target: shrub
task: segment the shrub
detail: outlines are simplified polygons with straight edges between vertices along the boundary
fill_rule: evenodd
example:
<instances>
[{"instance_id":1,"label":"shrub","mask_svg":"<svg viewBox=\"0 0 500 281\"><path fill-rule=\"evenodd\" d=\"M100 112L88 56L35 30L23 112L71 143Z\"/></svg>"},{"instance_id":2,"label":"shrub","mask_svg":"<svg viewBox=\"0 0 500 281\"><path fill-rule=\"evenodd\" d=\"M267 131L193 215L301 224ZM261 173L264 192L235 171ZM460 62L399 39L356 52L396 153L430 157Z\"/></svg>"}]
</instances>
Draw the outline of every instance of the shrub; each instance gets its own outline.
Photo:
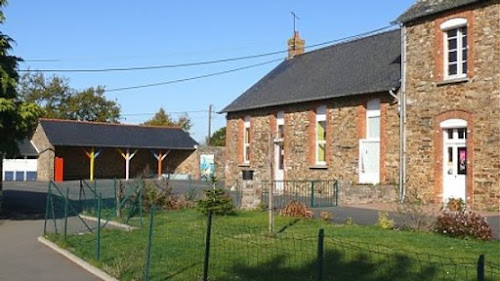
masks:
<instances>
[{"instance_id":1,"label":"shrub","mask_svg":"<svg viewBox=\"0 0 500 281\"><path fill-rule=\"evenodd\" d=\"M282 209L280 210L280 214L281 216L290 217L303 218L307 218L309 219L313 217L313 212L302 203L298 201L292 200Z\"/></svg>"},{"instance_id":2,"label":"shrub","mask_svg":"<svg viewBox=\"0 0 500 281\"><path fill-rule=\"evenodd\" d=\"M439 233L453 237L474 238L484 240L492 240L493 237L492 230L485 218L476 213L469 211L450 212L446 210L437 218L435 230Z\"/></svg>"},{"instance_id":3,"label":"shrub","mask_svg":"<svg viewBox=\"0 0 500 281\"><path fill-rule=\"evenodd\" d=\"M394 221L388 218L388 213L386 212L378 212L378 217L377 226L378 226L383 229L393 229L394 227Z\"/></svg>"},{"instance_id":4,"label":"shrub","mask_svg":"<svg viewBox=\"0 0 500 281\"><path fill-rule=\"evenodd\" d=\"M345 225L353 225L354 223L352 217L347 217L344 222Z\"/></svg>"},{"instance_id":5,"label":"shrub","mask_svg":"<svg viewBox=\"0 0 500 281\"><path fill-rule=\"evenodd\" d=\"M419 231L431 231L434 226L434 218L432 215L436 207L435 205L426 204L426 203L420 196L416 191L410 191L403 203L398 206L396 212L398 220L397 219L399 228L406 230Z\"/></svg>"},{"instance_id":6,"label":"shrub","mask_svg":"<svg viewBox=\"0 0 500 281\"><path fill-rule=\"evenodd\" d=\"M466 205L463 199L461 198L458 199L454 198L450 198L447 203L446 206L446 208L450 211L463 211L466 209Z\"/></svg>"},{"instance_id":7,"label":"shrub","mask_svg":"<svg viewBox=\"0 0 500 281\"><path fill-rule=\"evenodd\" d=\"M206 215L210 210L215 215L230 215L235 213L235 207L230 196L226 194L225 190L221 188L211 189L205 190L205 198L197 202L197 209L201 212Z\"/></svg>"},{"instance_id":8,"label":"shrub","mask_svg":"<svg viewBox=\"0 0 500 281\"><path fill-rule=\"evenodd\" d=\"M333 214L330 212L326 211L322 211L320 214L321 219L325 221L332 221L333 217Z\"/></svg>"},{"instance_id":9,"label":"shrub","mask_svg":"<svg viewBox=\"0 0 500 281\"><path fill-rule=\"evenodd\" d=\"M154 206L159 209L166 210L178 210L190 207L193 203L191 201L180 197L172 191L168 181L163 179L152 181L145 181L144 186L142 192L142 201L143 211L147 212ZM137 191L135 196L138 196Z\"/></svg>"}]
</instances>

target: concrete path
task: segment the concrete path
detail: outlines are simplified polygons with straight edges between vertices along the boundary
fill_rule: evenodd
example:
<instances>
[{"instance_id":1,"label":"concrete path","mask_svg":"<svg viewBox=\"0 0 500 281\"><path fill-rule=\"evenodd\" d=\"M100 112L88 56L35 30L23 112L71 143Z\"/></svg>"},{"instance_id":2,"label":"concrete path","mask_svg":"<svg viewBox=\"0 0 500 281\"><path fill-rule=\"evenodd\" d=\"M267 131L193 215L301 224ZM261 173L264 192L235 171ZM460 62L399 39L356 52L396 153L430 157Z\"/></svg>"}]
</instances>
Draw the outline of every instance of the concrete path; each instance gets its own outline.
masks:
<instances>
[{"instance_id":1,"label":"concrete path","mask_svg":"<svg viewBox=\"0 0 500 281\"><path fill-rule=\"evenodd\" d=\"M41 190L37 191L26 191L22 192L11 188L5 188L3 194L3 211L4 219L0 218L0 280L45 281L66 281L68 280L77 281L100 280L89 273L60 255L49 249L37 241L37 237L41 235L43 231L45 203L46 193Z\"/></svg>"},{"instance_id":2,"label":"concrete path","mask_svg":"<svg viewBox=\"0 0 500 281\"><path fill-rule=\"evenodd\" d=\"M80 281L99 280L92 275L48 248L37 242L37 237L41 234L43 226L43 220L7 220L0 221L0 280L45 281Z\"/></svg>"}]
</instances>

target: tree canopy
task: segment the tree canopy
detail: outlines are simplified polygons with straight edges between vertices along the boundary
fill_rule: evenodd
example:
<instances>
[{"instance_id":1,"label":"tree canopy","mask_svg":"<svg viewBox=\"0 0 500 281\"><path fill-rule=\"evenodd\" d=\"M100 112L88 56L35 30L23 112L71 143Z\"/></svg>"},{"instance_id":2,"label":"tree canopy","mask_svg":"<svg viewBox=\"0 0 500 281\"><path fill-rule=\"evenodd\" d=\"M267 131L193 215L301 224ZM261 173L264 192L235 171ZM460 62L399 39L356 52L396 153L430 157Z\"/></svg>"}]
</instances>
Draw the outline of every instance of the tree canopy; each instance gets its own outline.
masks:
<instances>
[{"instance_id":1,"label":"tree canopy","mask_svg":"<svg viewBox=\"0 0 500 281\"><path fill-rule=\"evenodd\" d=\"M159 110L151 119L150 119L144 122L142 125L152 126L169 127L179 127L185 130L185 131L189 131L192 126L191 120L190 119L187 113L186 113L182 115L176 120L172 119L172 117L168 114L166 112L161 106Z\"/></svg>"},{"instance_id":2,"label":"tree canopy","mask_svg":"<svg viewBox=\"0 0 500 281\"><path fill-rule=\"evenodd\" d=\"M24 102L19 99L16 89L19 76L17 71L18 63L21 59L8 53L12 50L12 45L13 40L7 35L0 31L0 213L2 209L2 178L3 174L2 159L4 157L15 156L18 152L17 142L27 137L32 131L41 112L40 108L35 104ZM0 25L4 23L5 18L3 12L3 8L6 3L6 0L0 0Z\"/></svg>"},{"instance_id":3,"label":"tree canopy","mask_svg":"<svg viewBox=\"0 0 500 281\"><path fill-rule=\"evenodd\" d=\"M17 70L18 63L21 59L8 53L12 50L11 45L13 41L9 36L0 31L0 124L0 156L13 156L18 153L17 141L24 139L31 133L41 112L39 107L35 104L27 102L23 102L19 97L16 89L19 77ZM4 22L3 6L6 4L6 0L0 0L0 25Z\"/></svg>"},{"instance_id":4,"label":"tree canopy","mask_svg":"<svg viewBox=\"0 0 500 281\"><path fill-rule=\"evenodd\" d=\"M208 145L219 146L225 146L226 144L226 127L223 127L214 132L210 138Z\"/></svg>"},{"instance_id":5,"label":"tree canopy","mask_svg":"<svg viewBox=\"0 0 500 281\"><path fill-rule=\"evenodd\" d=\"M69 79L62 77L54 76L47 78L42 73L34 72L29 72L21 76L18 89L21 97L26 102L37 103L43 110L43 117L61 119L67 119L85 121L110 122L115 123L119 121L121 110L119 105L114 101L106 99L104 95L104 90L103 86L91 87L80 91L69 87Z\"/></svg>"}]
</instances>

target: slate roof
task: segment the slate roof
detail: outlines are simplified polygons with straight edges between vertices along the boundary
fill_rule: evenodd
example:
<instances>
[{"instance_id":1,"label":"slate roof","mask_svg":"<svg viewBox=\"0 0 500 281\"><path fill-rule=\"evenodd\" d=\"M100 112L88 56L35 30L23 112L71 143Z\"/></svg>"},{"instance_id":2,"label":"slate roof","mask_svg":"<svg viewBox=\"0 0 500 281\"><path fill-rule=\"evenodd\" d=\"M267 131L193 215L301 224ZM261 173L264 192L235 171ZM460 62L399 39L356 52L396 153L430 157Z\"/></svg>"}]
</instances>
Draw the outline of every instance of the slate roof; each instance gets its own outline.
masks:
<instances>
[{"instance_id":1,"label":"slate roof","mask_svg":"<svg viewBox=\"0 0 500 281\"><path fill-rule=\"evenodd\" d=\"M179 128L150 127L146 126L132 125L114 124L91 122L85 122L65 120L45 119L41 119L40 124L51 144L55 146L103 147L128 148L162 149L183 150L194 150L197 143L188 133Z\"/></svg>"},{"instance_id":2,"label":"slate roof","mask_svg":"<svg viewBox=\"0 0 500 281\"><path fill-rule=\"evenodd\" d=\"M300 55L284 61L220 112L233 112L272 106L327 99L339 97L388 91L393 88L398 88L400 84L400 30L394 30L355 40L334 45Z\"/></svg>"},{"instance_id":3,"label":"slate roof","mask_svg":"<svg viewBox=\"0 0 500 281\"><path fill-rule=\"evenodd\" d=\"M38 153L32 144L29 139L25 139L25 140L17 142L18 147L20 156L38 156Z\"/></svg>"},{"instance_id":4,"label":"slate roof","mask_svg":"<svg viewBox=\"0 0 500 281\"><path fill-rule=\"evenodd\" d=\"M420 0L412 6L395 21L405 23L427 16L445 11L456 8L464 6L478 2L485 2L489 0Z\"/></svg>"}]
</instances>

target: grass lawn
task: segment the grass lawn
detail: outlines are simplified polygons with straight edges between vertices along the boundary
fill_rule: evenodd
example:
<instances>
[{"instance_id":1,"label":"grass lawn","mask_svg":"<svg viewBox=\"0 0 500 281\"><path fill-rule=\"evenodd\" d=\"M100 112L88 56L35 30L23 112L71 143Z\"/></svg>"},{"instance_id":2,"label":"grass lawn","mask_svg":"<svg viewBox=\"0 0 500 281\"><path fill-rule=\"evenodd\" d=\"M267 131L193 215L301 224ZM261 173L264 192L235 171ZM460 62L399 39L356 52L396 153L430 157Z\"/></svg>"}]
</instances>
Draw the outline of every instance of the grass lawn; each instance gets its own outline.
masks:
<instances>
[{"instance_id":1,"label":"grass lawn","mask_svg":"<svg viewBox=\"0 0 500 281\"><path fill-rule=\"evenodd\" d=\"M486 260L496 264L490 266L487 262L487 280L500 280L500 257L500 241L488 242L450 238L431 233L416 233L381 229L374 226L338 225L320 220L298 220L276 216L275 228L278 233L273 238L267 235L267 212L247 212L239 211L236 216L214 217L212 232L209 274L211 280L316 280L318 231L321 227L325 230L323 280L476 280L476 263L480 254L485 254ZM153 234L150 280L201 280L205 245L206 217L193 210L156 213ZM147 218L142 228L132 232L124 232L116 230L104 230L102 236L100 262L96 261L96 234L72 235L65 241L62 237L50 236L52 240L122 280L143 280L149 224Z\"/></svg>"}]
</instances>

